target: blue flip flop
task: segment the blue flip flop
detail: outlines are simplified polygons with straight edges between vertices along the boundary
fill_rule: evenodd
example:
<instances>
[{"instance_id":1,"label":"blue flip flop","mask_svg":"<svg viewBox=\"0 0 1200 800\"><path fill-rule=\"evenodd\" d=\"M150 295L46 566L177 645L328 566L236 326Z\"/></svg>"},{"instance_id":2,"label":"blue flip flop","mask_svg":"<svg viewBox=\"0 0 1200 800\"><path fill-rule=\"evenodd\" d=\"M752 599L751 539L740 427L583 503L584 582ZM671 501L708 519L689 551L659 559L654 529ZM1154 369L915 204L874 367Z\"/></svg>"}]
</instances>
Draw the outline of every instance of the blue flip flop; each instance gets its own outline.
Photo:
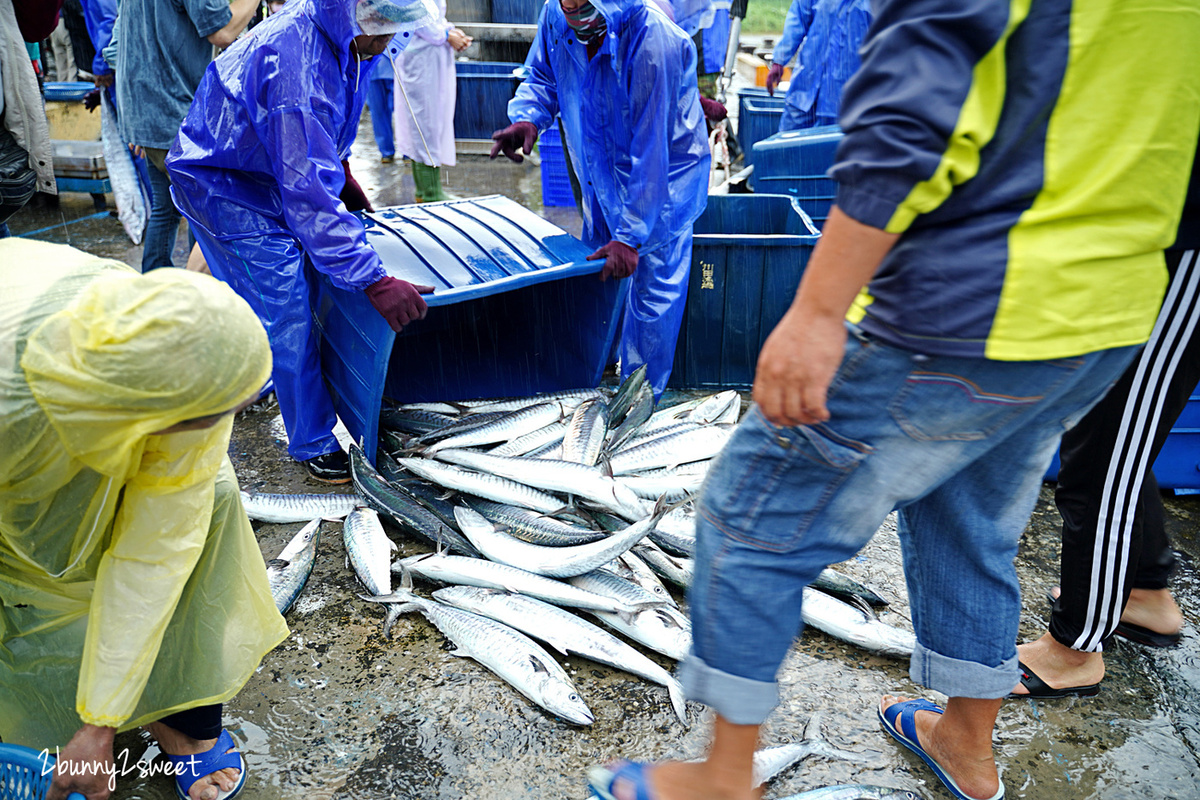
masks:
<instances>
[{"instance_id":1,"label":"blue flip flop","mask_svg":"<svg viewBox=\"0 0 1200 800\"><path fill-rule=\"evenodd\" d=\"M893 704L885 710L880 706L878 714L882 726L891 736L922 759L935 774L949 792L961 800L978 800L965 794L950 775L923 749L918 740L915 724L915 715L917 711L929 711L939 714L943 714L943 709L932 702L924 699L914 699ZM1002 781L996 794L986 800L1002 800L1005 795L1005 788Z\"/></svg>"},{"instance_id":2,"label":"blue flip flop","mask_svg":"<svg viewBox=\"0 0 1200 800\"><path fill-rule=\"evenodd\" d=\"M181 800L188 800L188 791L196 781L219 770L232 768L239 770L239 776L236 786L227 792L218 790L217 800L231 800L239 794L246 782L246 771L244 759L237 749L229 732L223 729L214 746L209 750L199 754L178 756L166 755L172 765L177 797Z\"/></svg>"},{"instance_id":3,"label":"blue flip flop","mask_svg":"<svg viewBox=\"0 0 1200 800\"><path fill-rule=\"evenodd\" d=\"M656 800L656 796L647 780L646 769L649 765L640 762L620 761L608 766L595 766L588 770L588 783L592 796L601 800L615 800L614 785L618 780L626 780L635 790L634 800ZM618 767L615 771L610 766Z\"/></svg>"}]
</instances>

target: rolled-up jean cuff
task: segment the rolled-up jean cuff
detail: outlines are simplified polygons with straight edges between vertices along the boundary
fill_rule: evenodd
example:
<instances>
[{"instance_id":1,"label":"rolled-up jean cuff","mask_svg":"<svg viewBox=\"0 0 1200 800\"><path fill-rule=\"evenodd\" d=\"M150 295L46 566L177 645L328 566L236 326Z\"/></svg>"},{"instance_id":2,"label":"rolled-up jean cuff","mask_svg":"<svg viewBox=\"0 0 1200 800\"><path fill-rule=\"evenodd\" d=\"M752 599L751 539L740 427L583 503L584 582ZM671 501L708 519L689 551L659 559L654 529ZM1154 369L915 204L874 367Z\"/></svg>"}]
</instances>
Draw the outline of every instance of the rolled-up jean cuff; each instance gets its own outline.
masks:
<instances>
[{"instance_id":1,"label":"rolled-up jean cuff","mask_svg":"<svg viewBox=\"0 0 1200 800\"><path fill-rule=\"evenodd\" d=\"M762 723L779 702L778 683L759 681L732 675L710 667L693 653L680 666L678 676L688 699L704 703L731 723L742 725L756 725Z\"/></svg>"},{"instance_id":2,"label":"rolled-up jean cuff","mask_svg":"<svg viewBox=\"0 0 1200 800\"><path fill-rule=\"evenodd\" d=\"M997 699L1006 697L1016 685L1020 677L1017 655L995 667L989 667L979 663L952 658L936 653L918 643L910 660L910 677L914 682L949 696L979 699Z\"/></svg>"}]
</instances>

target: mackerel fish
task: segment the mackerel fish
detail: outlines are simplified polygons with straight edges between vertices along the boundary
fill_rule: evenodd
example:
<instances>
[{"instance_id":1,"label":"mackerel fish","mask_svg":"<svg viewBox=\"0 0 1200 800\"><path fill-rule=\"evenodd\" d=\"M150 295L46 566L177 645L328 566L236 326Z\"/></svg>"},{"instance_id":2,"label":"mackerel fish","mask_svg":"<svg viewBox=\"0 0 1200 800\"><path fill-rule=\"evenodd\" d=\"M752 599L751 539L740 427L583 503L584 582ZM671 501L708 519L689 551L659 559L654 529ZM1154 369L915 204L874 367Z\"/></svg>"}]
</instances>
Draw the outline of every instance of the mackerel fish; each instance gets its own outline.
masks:
<instances>
[{"instance_id":1,"label":"mackerel fish","mask_svg":"<svg viewBox=\"0 0 1200 800\"><path fill-rule=\"evenodd\" d=\"M425 451L428 456L444 449L461 448L505 442L543 427L553 422L560 421L567 415L562 403L556 401L540 404L509 413L487 424L469 431L442 439L429 446Z\"/></svg>"},{"instance_id":2,"label":"mackerel fish","mask_svg":"<svg viewBox=\"0 0 1200 800\"><path fill-rule=\"evenodd\" d=\"M874 785L854 784L852 785L840 785L823 787L788 796L781 800L922 800L921 796L911 791Z\"/></svg>"},{"instance_id":3,"label":"mackerel fish","mask_svg":"<svg viewBox=\"0 0 1200 800\"><path fill-rule=\"evenodd\" d=\"M634 435L649 418L653 411L654 405L654 398L653 391L648 383L644 383L639 389L629 409L624 418L614 430L604 448L607 453L616 452L624 442Z\"/></svg>"},{"instance_id":4,"label":"mackerel fish","mask_svg":"<svg viewBox=\"0 0 1200 800\"><path fill-rule=\"evenodd\" d=\"M301 593L312 571L320 538L321 517L312 520L299 530L278 555L267 562L267 575L272 597L281 616L287 612Z\"/></svg>"},{"instance_id":5,"label":"mackerel fish","mask_svg":"<svg viewBox=\"0 0 1200 800\"><path fill-rule=\"evenodd\" d=\"M374 595L388 595L391 590L390 557L396 546L386 535L375 510L365 507L359 507L349 514L343 525L343 536L348 561L361 582Z\"/></svg>"},{"instance_id":6,"label":"mackerel fish","mask_svg":"<svg viewBox=\"0 0 1200 800\"><path fill-rule=\"evenodd\" d=\"M741 408L741 398L739 392L732 390L727 390L706 398L687 416L687 420L707 424L735 423L739 420Z\"/></svg>"},{"instance_id":7,"label":"mackerel fish","mask_svg":"<svg viewBox=\"0 0 1200 800\"><path fill-rule=\"evenodd\" d=\"M670 606L660 606L643 609L629 620L608 612L589 610L608 626L651 649L676 660L684 659L691 648L691 631L689 619L681 612ZM621 578L609 570L602 568L568 579L573 586L603 595L629 605L648 602L652 597L642 588Z\"/></svg>"},{"instance_id":8,"label":"mackerel fish","mask_svg":"<svg viewBox=\"0 0 1200 800\"><path fill-rule=\"evenodd\" d=\"M454 526L443 524L442 520L402 489L386 481L383 476L372 467L362 450L356 445L351 445L349 452L352 479L356 488L371 508L394 519L404 530L438 547L443 547L470 556L477 556L478 552Z\"/></svg>"},{"instance_id":9,"label":"mackerel fish","mask_svg":"<svg viewBox=\"0 0 1200 800\"><path fill-rule=\"evenodd\" d=\"M675 585L685 589L691 586L694 570L694 561L690 558L673 556L651 541L644 540L633 547L631 553L637 556L644 562L657 574L664 579Z\"/></svg>"},{"instance_id":10,"label":"mackerel fish","mask_svg":"<svg viewBox=\"0 0 1200 800\"><path fill-rule=\"evenodd\" d=\"M814 588L853 604L859 601L878 607L887 606L888 602L872 589L842 573L826 567L810 585Z\"/></svg>"},{"instance_id":11,"label":"mackerel fish","mask_svg":"<svg viewBox=\"0 0 1200 800\"><path fill-rule=\"evenodd\" d=\"M509 440L488 450L490 454L500 456L522 456L547 445L562 442L568 426L562 421L555 421L543 427Z\"/></svg>"},{"instance_id":12,"label":"mackerel fish","mask_svg":"<svg viewBox=\"0 0 1200 800\"><path fill-rule=\"evenodd\" d=\"M563 504L558 498L524 484L495 475L480 473L430 459L403 458L398 461L405 469L427 480L444 487L503 503L520 506L548 513L560 510Z\"/></svg>"},{"instance_id":13,"label":"mackerel fish","mask_svg":"<svg viewBox=\"0 0 1200 800\"><path fill-rule=\"evenodd\" d=\"M529 543L550 547L557 547L584 544L606 538L606 533L570 523L523 508L493 502L464 495L463 501L495 524L504 528L512 535Z\"/></svg>"},{"instance_id":14,"label":"mackerel fish","mask_svg":"<svg viewBox=\"0 0 1200 800\"><path fill-rule=\"evenodd\" d=\"M667 605L678 607L677 603L654 570L632 548L603 566L629 581L636 584ZM635 543L634 548L640 547L648 543L644 540ZM653 547L652 542L648 545Z\"/></svg>"},{"instance_id":15,"label":"mackerel fish","mask_svg":"<svg viewBox=\"0 0 1200 800\"><path fill-rule=\"evenodd\" d=\"M404 588L386 597L363 597L367 600L392 604L389 618L400 612L418 610L456 646L453 655L472 658L493 672L532 702L553 714L577 725L591 725L595 718L566 672L546 651L527 636L487 617L420 597Z\"/></svg>"},{"instance_id":16,"label":"mackerel fish","mask_svg":"<svg viewBox=\"0 0 1200 800\"><path fill-rule=\"evenodd\" d=\"M323 494L271 494L240 491L243 508L251 519L272 523L306 522L315 518L339 519L347 515L364 501L356 494L335 493Z\"/></svg>"},{"instance_id":17,"label":"mackerel fish","mask_svg":"<svg viewBox=\"0 0 1200 800\"><path fill-rule=\"evenodd\" d=\"M441 602L494 619L543 641L564 655L574 653L594 661L618 668L666 687L674 710L681 721L687 725L685 702L681 685L661 666L611 634L563 609L536 599L494 590L465 586L454 586L434 591L433 597Z\"/></svg>"},{"instance_id":18,"label":"mackerel fish","mask_svg":"<svg viewBox=\"0 0 1200 800\"><path fill-rule=\"evenodd\" d=\"M597 468L571 462L540 459L502 457L470 450L450 449L437 453L438 459L476 470L483 473L509 479L541 490L561 492L584 498L631 521L645 517L645 504L629 489L620 485Z\"/></svg>"},{"instance_id":19,"label":"mackerel fish","mask_svg":"<svg viewBox=\"0 0 1200 800\"><path fill-rule=\"evenodd\" d=\"M562 460L595 466L604 444L607 427L608 408L602 399L587 400L576 408L573 413L562 441Z\"/></svg>"},{"instance_id":20,"label":"mackerel fish","mask_svg":"<svg viewBox=\"0 0 1200 800\"><path fill-rule=\"evenodd\" d=\"M588 388L567 390L525 397L496 399L483 401L466 401L459 404L470 409L472 413L481 413L493 411L514 411L541 403L552 402L559 402L568 408L572 409L587 400L595 398L603 398L604 394L600 389Z\"/></svg>"},{"instance_id":21,"label":"mackerel fish","mask_svg":"<svg viewBox=\"0 0 1200 800\"><path fill-rule=\"evenodd\" d=\"M719 453L732 433L733 425L709 425L651 441L638 447L616 453L611 458L609 464L614 475L618 475L664 467L668 467L711 458Z\"/></svg>"},{"instance_id":22,"label":"mackerel fish","mask_svg":"<svg viewBox=\"0 0 1200 800\"><path fill-rule=\"evenodd\" d=\"M443 427L436 429L418 437L417 443L427 445L448 437L465 433L486 426L506 416L512 412L491 412L484 414L478 414L455 419L452 423Z\"/></svg>"},{"instance_id":23,"label":"mackerel fish","mask_svg":"<svg viewBox=\"0 0 1200 800\"><path fill-rule=\"evenodd\" d=\"M404 558L391 566L393 571L408 571L427 580L496 589L531 596L553 604L608 612L619 618L631 618L644 608L659 605L659 602L642 596L628 602L582 589L565 582L543 576L521 569L480 559L431 553Z\"/></svg>"},{"instance_id":24,"label":"mackerel fish","mask_svg":"<svg viewBox=\"0 0 1200 800\"><path fill-rule=\"evenodd\" d=\"M621 532L595 542L573 546L547 547L531 544L508 534L496 530L492 522L474 510L461 506L455 508L456 518L463 533L480 552L493 561L550 577L564 578L582 574L613 560L646 536L666 511L666 505L661 503L650 517L629 525Z\"/></svg>"},{"instance_id":25,"label":"mackerel fish","mask_svg":"<svg viewBox=\"0 0 1200 800\"><path fill-rule=\"evenodd\" d=\"M610 448L611 452L618 452L631 449L655 440L683 432L703 427L700 423L687 420L682 420L665 426L648 430L644 428L635 435L624 442L618 447Z\"/></svg>"},{"instance_id":26,"label":"mackerel fish","mask_svg":"<svg viewBox=\"0 0 1200 800\"><path fill-rule=\"evenodd\" d=\"M706 476L710 462L704 461L685 465L669 470L656 470L637 474L623 475L615 479L620 484L629 488L638 496L644 499L654 499L665 496L668 502L675 502L692 497L698 492Z\"/></svg>"},{"instance_id":27,"label":"mackerel fish","mask_svg":"<svg viewBox=\"0 0 1200 800\"><path fill-rule=\"evenodd\" d=\"M610 427L619 424L625 417L636 398L640 389L646 382L647 366L643 364L623 380L617 391L608 403L609 407L609 414L608 418Z\"/></svg>"},{"instance_id":28,"label":"mackerel fish","mask_svg":"<svg viewBox=\"0 0 1200 800\"><path fill-rule=\"evenodd\" d=\"M804 623L839 639L883 655L902 658L911 656L915 645L915 635L911 632L887 625L862 608L856 607L809 587L805 587L802 599L802 618Z\"/></svg>"}]
</instances>

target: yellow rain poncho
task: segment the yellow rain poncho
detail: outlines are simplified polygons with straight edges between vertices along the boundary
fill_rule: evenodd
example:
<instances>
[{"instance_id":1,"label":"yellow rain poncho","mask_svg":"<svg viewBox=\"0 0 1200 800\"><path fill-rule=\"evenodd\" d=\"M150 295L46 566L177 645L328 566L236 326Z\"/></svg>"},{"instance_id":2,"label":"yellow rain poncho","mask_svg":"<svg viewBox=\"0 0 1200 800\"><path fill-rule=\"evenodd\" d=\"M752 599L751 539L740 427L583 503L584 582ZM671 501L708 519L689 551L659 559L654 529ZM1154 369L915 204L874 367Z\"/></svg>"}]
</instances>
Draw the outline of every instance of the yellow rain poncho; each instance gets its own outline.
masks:
<instances>
[{"instance_id":1,"label":"yellow rain poncho","mask_svg":"<svg viewBox=\"0 0 1200 800\"><path fill-rule=\"evenodd\" d=\"M39 748L65 744L83 722L126 729L183 709L227 700L239 690L268 651L288 634L269 592L263 560L242 507L227 452L233 417L228 413L208 429L159 435L155 432L192 419L228 412L255 394L268 378L271 358L265 333L251 309L226 286L208 277L168 268L141 275L126 266L58 245L9 238L0 242L0 627L0 739Z\"/></svg>"}]
</instances>

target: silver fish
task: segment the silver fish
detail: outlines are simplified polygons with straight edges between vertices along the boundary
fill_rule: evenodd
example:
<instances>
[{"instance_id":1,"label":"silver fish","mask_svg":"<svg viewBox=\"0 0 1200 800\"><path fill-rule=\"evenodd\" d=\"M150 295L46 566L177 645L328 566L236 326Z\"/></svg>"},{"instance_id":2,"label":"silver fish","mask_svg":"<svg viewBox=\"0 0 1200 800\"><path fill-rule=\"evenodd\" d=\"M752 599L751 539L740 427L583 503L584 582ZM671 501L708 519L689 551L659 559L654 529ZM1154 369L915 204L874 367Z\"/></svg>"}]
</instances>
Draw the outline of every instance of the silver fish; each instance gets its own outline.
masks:
<instances>
[{"instance_id":1,"label":"silver fish","mask_svg":"<svg viewBox=\"0 0 1200 800\"><path fill-rule=\"evenodd\" d=\"M632 548L604 566L624 578L636 584L667 605L678 607L677 603L654 570L641 556L634 552L634 548L645 546L657 549L653 544L642 539Z\"/></svg>"},{"instance_id":2,"label":"silver fish","mask_svg":"<svg viewBox=\"0 0 1200 800\"><path fill-rule=\"evenodd\" d=\"M615 452L621 447L623 443L636 434L647 421L653 412L654 398L652 387L648 383L642 385L624 418L614 430L605 446L605 452Z\"/></svg>"},{"instance_id":3,"label":"silver fish","mask_svg":"<svg viewBox=\"0 0 1200 800\"><path fill-rule=\"evenodd\" d=\"M707 424L736 423L740 417L741 405L741 398L739 392L732 390L728 390L708 397L687 416L687 420Z\"/></svg>"},{"instance_id":4,"label":"silver fish","mask_svg":"<svg viewBox=\"0 0 1200 800\"><path fill-rule=\"evenodd\" d=\"M676 466L690 462L709 459L718 454L732 433L733 426L711 425L654 440L635 448L615 453L611 458L609 464L614 475L618 475L658 468Z\"/></svg>"},{"instance_id":5,"label":"silver fish","mask_svg":"<svg viewBox=\"0 0 1200 800\"><path fill-rule=\"evenodd\" d=\"M617 391L608 403L609 407L609 425L617 425L624 419L634 401L636 400L641 387L645 385L646 379L647 366L643 364L623 380Z\"/></svg>"},{"instance_id":6,"label":"silver fish","mask_svg":"<svg viewBox=\"0 0 1200 800\"><path fill-rule=\"evenodd\" d=\"M649 566L653 571L664 579L682 588L690 588L694 571L694 564L691 558L674 556L666 552L652 541L644 540L634 546L631 551Z\"/></svg>"},{"instance_id":7,"label":"silver fish","mask_svg":"<svg viewBox=\"0 0 1200 800\"><path fill-rule=\"evenodd\" d=\"M428 447L424 453L431 455L443 449L462 448L505 442L563 419L567 413L561 401L540 404L509 413L481 427L440 440Z\"/></svg>"},{"instance_id":8,"label":"silver fish","mask_svg":"<svg viewBox=\"0 0 1200 800\"><path fill-rule=\"evenodd\" d=\"M487 500L464 496L462 501L516 537L530 543L550 547L576 545L600 540L608 535L602 531L597 531L541 514L525 508L497 503Z\"/></svg>"},{"instance_id":9,"label":"silver fish","mask_svg":"<svg viewBox=\"0 0 1200 800\"><path fill-rule=\"evenodd\" d=\"M524 484L491 474L483 474L430 459L402 458L397 461L407 470L425 479L441 486L510 505L516 505L548 513L560 510L564 503L553 496Z\"/></svg>"},{"instance_id":10,"label":"silver fish","mask_svg":"<svg viewBox=\"0 0 1200 800\"><path fill-rule=\"evenodd\" d=\"M391 553L398 548L386 535L379 520L377 512L370 508L358 507L346 519L343 526L343 536L348 560L362 584L374 595L388 595L391 590L391 574L390 567Z\"/></svg>"},{"instance_id":11,"label":"silver fish","mask_svg":"<svg viewBox=\"0 0 1200 800\"><path fill-rule=\"evenodd\" d=\"M853 603L859 600L873 606L888 606L888 602L872 589L848 576L834 570L827 568L820 573L817 579L810 584L813 588L847 601Z\"/></svg>"},{"instance_id":12,"label":"silver fish","mask_svg":"<svg viewBox=\"0 0 1200 800\"><path fill-rule=\"evenodd\" d=\"M481 559L458 556L450 556L430 553L406 558L392 565L393 571L409 570L415 575L434 581L496 589L532 596L553 604L608 612L620 617L630 618L643 608L660 603L641 597L629 603L579 588L570 584L513 567Z\"/></svg>"},{"instance_id":13,"label":"silver fish","mask_svg":"<svg viewBox=\"0 0 1200 800\"><path fill-rule=\"evenodd\" d=\"M595 542L571 546L547 547L531 544L508 534L496 530L493 523L474 510L463 506L456 507L455 512L460 529L476 548L492 561L524 569L534 573L550 577L565 578L588 572L612 560L644 538L666 511L666 504L660 504L655 513L642 521L630 524L621 532Z\"/></svg>"},{"instance_id":14,"label":"silver fish","mask_svg":"<svg viewBox=\"0 0 1200 800\"><path fill-rule=\"evenodd\" d=\"M696 538L695 525L695 508L691 503L670 511L650 535L651 540L669 553L679 556L690 557L694 555Z\"/></svg>"},{"instance_id":15,"label":"silver fish","mask_svg":"<svg viewBox=\"0 0 1200 800\"><path fill-rule=\"evenodd\" d=\"M638 496L644 499L655 499L665 496L666 500L673 503L694 496L699 490L707 474L709 461L702 461L669 470L656 470L649 472L621 476L615 479L618 483L629 488Z\"/></svg>"},{"instance_id":16,"label":"silver fish","mask_svg":"<svg viewBox=\"0 0 1200 800\"><path fill-rule=\"evenodd\" d=\"M854 784L852 785L840 785L823 787L788 796L781 800L922 800L921 796L911 791L874 785Z\"/></svg>"},{"instance_id":17,"label":"silver fish","mask_svg":"<svg viewBox=\"0 0 1200 800\"><path fill-rule=\"evenodd\" d=\"M320 538L321 518L315 518L298 531L278 555L267 562L267 577L273 599L280 614L285 614L299 596L312 571Z\"/></svg>"},{"instance_id":18,"label":"silver fish","mask_svg":"<svg viewBox=\"0 0 1200 800\"><path fill-rule=\"evenodd\" d=\"M650 430L644 429L634 436L625 441L620 447L612 448L612 452L619 452L623 450L629 450L655 440L686 431L693 430L703 426L699 423L688 420L682 420L668 425Z\"/></svg>"},{"instance_id":19,"label":"silver fish","mask_svg":"<svg viewBox=\"0 0 1200 800\"><path fill-rule=\"evenodd\" d=\"M420 444L428 445L442 439L472 431L490 424L510 414L512 412L492 412L483 414L475 414L455 419L452 423L431 431L418 437L416 441Z\"/></svg>"},{"instance_id":20,"label":"silver fish","mask_svg":"<svg viewBox=\"0 0 1200 800\"><path fill-rule=\"evenodd\" d=\"M686 420L693 410L710 398L700 397L670 406L662 407L655 411L642 427L642 433L645 434Z\"/></svg>"},{"instance_id":21,"label":"silver fish","mask_svg":"<svg viewBox=\"0 0 1200 800\"><path fill-rule=\"evenodd\" d=\"M481 413L493 411L511 411L523 409L540 403L553 402L559 402L572 409L588 399L605 397L600 389L573 389L526 397L473 401L465 401L459 404L470 409L471 413Z\"/></svg>"},{"instance_id":22,"label":"silver fish","mask_svg":"<svg viewBox=\"0 0 1200 800\"><path fill-rule=\"evenodd\" d=\"M550 712L576 725L590 725L595 717L579 695L576 687L563 669L547 652L528 637L506 625L484 616L423 598L404 588L387 597L363 597L374 602L393 603L395 611L418 610L456 646L453 655L472 658L492 671L531 701Z\"/></svg>"},{"instance_id":23,"label":"silver fish","mask_svg":"<svg viewBox=\"0 0 1200 800\"><path fill-rule=\"evenodd\" d=\"M682 660L689 652L691 645L691 632L689 619L681 612L670 606L658 606L640 611L630 619L602 611L589 611L608 626L651 649L677 660ZM640 587L621 578L607 569L602 568L568 579L572 585L629 604L646 601L652 597Z\"/></svg>"},{"instance_id":24,"label":"silver fish","mask_svg":"<svg viewBox=\"0 0 1200 800\"><path fill-rule=\"evenodd\" d=\"M545 642L563 655L573 653L621 669L666 687L673 707L682 722L687 723L683 691L681 686L664 668L609 633L563 609L533 598L499 591L466 586L456 586L436 590L432 597L448 604L492 618Z\"/></svg>"},{"instance_id":25,"label":"silver fish","mask_svg":"<svg viewBox=\"0 0 1200 800\"><path fill-rule=\"evenodd\" d=\"M607 406L602 399L586 401L576 408L567 427L562 444L562 460L575 462L591 466L596 464L603 446L607 429Z\"/></svg>"},{"instance_id":26,"label":"silver fish","mask_svg":"<svg viewBox=\"0 0 1200 800\"><path fill-rule=\"evenodd\" d=\"M844 641L884 655L902 658L911 656L915 645L915 635L911 632L887 625L862 608L853 606L817 590L805 587L802 600L802 616L804 623Z\"/></svg>"},{"instance_id":27,"label":"silver fish","mask_svg":"<svg viewBox=\"0 0 1200 800\"><path fill-rule=\"evenodd\" d=\"M272 523L306 522L315 518L338 519L344 517L364 502L358 494L284 494L250 493L241 490L242 505L251 519Z\"/></svg>"},{"instance_id":28,"label":"silver fish","mask_svg":"<svg viewBox=\"0 0 1200 800\"><path fill-rule=\"evenodd\" d=\"M522 456L548 445L562 442L567 429L567 424L559 420L538 429L509 440L488 450L490 454L500 456Z\"/></svg>"},{"instance_id":29,"label":"silver fish","mask_svg":"<svg viewBox=\"0 0 1200 800\"><path fill-rule=\"evenodd\" d=\"M452 449L437 453L438 459L489 474L516 481L541 490L566 493L587 499L631 521L645 517L645 504L629 489L622 486L597 468L566 461L502 457L470 450Z\"/></svg>"}]
</instances>

